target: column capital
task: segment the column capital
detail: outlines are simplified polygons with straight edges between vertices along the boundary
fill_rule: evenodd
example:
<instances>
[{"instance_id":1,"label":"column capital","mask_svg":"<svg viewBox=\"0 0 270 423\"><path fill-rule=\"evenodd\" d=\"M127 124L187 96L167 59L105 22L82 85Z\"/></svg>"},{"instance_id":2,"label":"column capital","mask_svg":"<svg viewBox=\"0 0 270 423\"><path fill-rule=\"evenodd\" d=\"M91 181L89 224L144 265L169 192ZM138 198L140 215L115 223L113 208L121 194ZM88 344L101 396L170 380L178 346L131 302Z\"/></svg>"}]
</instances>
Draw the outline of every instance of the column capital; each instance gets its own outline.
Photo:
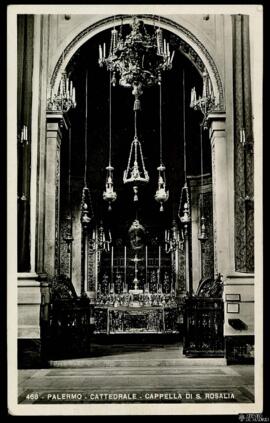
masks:
<instances>
[{"instance_id":1,"label":"column capital","mask_svg":"<svg viewBox=\"0 0 270 423\"><path fill-rule=\"evenodd\" d=\"M46 127L47 133L47 140L52 140L57 143L58 147L61 145L62 140L64 136L64 131L68 130L69 126L68 125L69 121L67 121L66 117L60 112L54 113L56 112L47 112L47 123Z\"/></svg>"},{"instance_id":2,"label":"column capital","mask_svg":"<svg viewBox=\"0 0 270 423\"><path fill-rule=\"evenodd\" d=\"M209 113L207 117L207 121L208 120L211 125L213 121L225 121L226 119L226 113L225 113L221 111L214 111L210 113Z\"/></svg>"},{"instance_id":3,"label":"column capital","mask_svg":"<svg viewBox=\"0 0 270 423\"><path fill-rule=\"evenodd\" d=\"M212 113L208 116L209 128L209 137L211 144L212 146L215 140L223 138L225 140L226 119L226 114L224 113L220 113L216 112L218 113Z\"/></svg>"},{"instance_id":4,"label":"column capital","mask_svg":"<svg viewBox=\"0 0 270 423\"><path fill-rule=\"evenodd\" d=\"M71 127L70 121L67 115L59 111L55 112L51 111L47 111L46 115L47 121L47 131L58 131L61 136L62 134L63 129L67 130Z\"/></svg>"}]
</instances>

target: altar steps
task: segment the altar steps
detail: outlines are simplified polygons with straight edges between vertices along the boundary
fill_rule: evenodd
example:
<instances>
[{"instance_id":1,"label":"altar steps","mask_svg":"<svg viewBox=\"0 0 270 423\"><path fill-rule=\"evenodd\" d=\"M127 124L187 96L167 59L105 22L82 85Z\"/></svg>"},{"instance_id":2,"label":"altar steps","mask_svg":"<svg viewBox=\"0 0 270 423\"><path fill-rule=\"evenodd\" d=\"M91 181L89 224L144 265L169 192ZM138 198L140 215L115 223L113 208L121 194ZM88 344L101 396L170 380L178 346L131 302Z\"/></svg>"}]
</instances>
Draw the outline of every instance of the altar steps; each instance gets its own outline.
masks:
<instances>
[{"instance_id":1,"label":"altar steps","mask_svg":"<svg viewBox=\"0 0 270 423\"><path fill-rule=\"evenodd\" d=\"M200 367L204 368L226 366L226 360L223 358L193 358L167 359L149 359L139 360L107 359L86 358L82 359L50 360L49 362L49 367L54 368L78 368L101 369L107 368L128 369L134 368L139 369L144 369L143 375L145 373L145 369L169 368L173 369L171 374L175 374L175 369L188 367Z\"/></svg>"},{"instance_id":2,"label":"altar steps","mask_svg":"<svg viewBox=\"0 0 270 423\"><path fill-rule=\"evenodd\" d=\"M78 368L101 369L111 368L111 370L122 371L134 368L142 370L144 375L146 371L155 371L164 368L172 374L177 368L194 367L215 367L226 366L226 361L224 357L212 358L188 358L183 355L182 349L182 345L176 344L162 346L150 345L114 345L108 346L100 345L92 346L92 351L88 357L73 358L69 358L49 361L49 367L54 368Z\"/></svg>"}]
</instances>

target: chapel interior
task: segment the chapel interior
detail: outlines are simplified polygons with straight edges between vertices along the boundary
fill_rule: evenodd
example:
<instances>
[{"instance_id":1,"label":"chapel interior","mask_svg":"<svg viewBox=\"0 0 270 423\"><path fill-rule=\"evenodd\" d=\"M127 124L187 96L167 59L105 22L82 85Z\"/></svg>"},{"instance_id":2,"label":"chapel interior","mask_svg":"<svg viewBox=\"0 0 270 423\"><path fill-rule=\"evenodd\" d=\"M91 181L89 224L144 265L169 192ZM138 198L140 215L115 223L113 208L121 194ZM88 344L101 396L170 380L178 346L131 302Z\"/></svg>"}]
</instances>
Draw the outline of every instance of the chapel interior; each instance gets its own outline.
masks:
<instances>
[{"instance_id":1,"label":"chapel interior","mask_svg":"<svg viewBox=\"0 0 270 423\"><path fill-rule=\"evenodd\" d=\"M184 55L179 52L175 54L173 68L164 75L162 83L162 118L163 158L166 168L166 175L169 197L164 207L164 211L160 213L158 204L154 199L157 183L160 153L159 138L159 91L157 85L144 90L141 100L141 109L138 114L138 128L139 138L142 142L145 165L150 176L149 182L139 191L139 202L133 202L133 192L131 187L123 183L123 172L126 167L131 144L134 134L133 97L130 90L118 85L112 88L111 112L112 126L112 154L111 158L114 168L114 185L117 192L117 199L108 212L108 204L101 198L105 187L106 170L109 146L109 72L105 69L100 69L96 56L90 52L97 52L100 44L109 43L110 31L104 31L83 45L69 64L74 85L77 90L77 107L68 114L72 126L71 144L71 197L74 219L78 218L83 183L85 159L84 153L85 113L85 74L87 69L89 86L87 131L88 137L87 180L90 192L93 215L92 225L97 228L103 224L107 238L110 230L114 249L114 272L118 267L123 277L123 266L116 264L124 259L124 247L127 248L128 269L127 282L131 290L134 270L134 266L129 260L135 257L130 244L128 230L136 217L146 229L146 239L143 244L149 248L149 259L158 262L158 248L161 247L162 263L171 274L170 255L165 253L164 234L178 218L181 187L184 185L183 121L183 71L186 76L186 103L191 99L187 95L193 86L202 87L202 80L196 69ZM186 155L188 176L200 176L200 124L202 113L194 111L186 104L185 126L188 143ZM69 160L69 145L66 141L61 148L61 215L65 218L67 203ZM203 136L204 172L211 175L211 156L209 140L204 131ZM110 276L111 256L110 252L102 252L101 278L105 268ZM140 288L143 288L145 276L145 263L139 266L140 278ZM173 45L174 34L164 33L169 41L171 35ZM145 247L138 252L145 259ZM79 273L77 273L73 284L78 285Z\"/></svg>"},{"instance_id":2,"label":"chapel interior","mask_svg":"<svg viewBox=\"0 0 270 423\"><path fill-rule=\"evenodd\" d=\"M18 57L24 71L18 78L18 121L21 125L18 152L18 277L20 288L40 289L40 313L25 336L27 324L22 324L22 338L41 339L41 357L49 359L70 355L90 354L91 343L104 341L113 346L117 335L124 342L126 334L134 340L163 336L182 343L185 356L249 358L253 343L252 287L253 273L253 211L252 134L249 84L244 85L236 61L248 51L237 44L236 29L246 33L248 26L246 20L200 15L195 18L178 16L175 21L165 17L120 15L98 18L88 25L85 16L58 15L44 17L44 28L36 19L21 17L18 21L20 40ZM26 104L23 99L32 95L31 62L42 94ZM31 37L39 28L47 47L40 52ZM36 131L37 144L28 142L31 124ZM241 88L245 91L242 102L233 102ZM44 60L45 65L30 55L31 49ZM192 32L192 18L199 29L196 37ZM27 322L31 312L27 311L21 320ZM231 49L232 45L240 49L236 55ZM216 45L211 39L210 34L216 37ZM73 30L73 39L67 32ZM30 123L25 125L25 115Z\"/></svg>"}]
</instances>

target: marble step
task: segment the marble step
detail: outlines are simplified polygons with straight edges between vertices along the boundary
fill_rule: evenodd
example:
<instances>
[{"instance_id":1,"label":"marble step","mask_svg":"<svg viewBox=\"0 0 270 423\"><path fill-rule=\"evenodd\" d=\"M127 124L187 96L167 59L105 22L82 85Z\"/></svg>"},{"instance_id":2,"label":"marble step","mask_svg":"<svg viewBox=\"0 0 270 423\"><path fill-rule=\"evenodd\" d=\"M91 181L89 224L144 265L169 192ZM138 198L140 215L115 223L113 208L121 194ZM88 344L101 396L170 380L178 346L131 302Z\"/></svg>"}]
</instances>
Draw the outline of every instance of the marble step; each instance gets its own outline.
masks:
<instances>
[{"instance_id":1,"label":"marble step","mask_svg":"<svg viewBox=\"0 0 270 423\"><path fill-rule=\"evenodd\" d=\"M128 368L162 368L195 367L215 367L226 366L226 358L187 358L185 357L168 359L162 358L144 358L140 359L136 358L130 359L110 357L105 359L92 357L90 358L64 359L65 360L49 360L49 367L54 368Z\"/></svg>"}]
</instances>

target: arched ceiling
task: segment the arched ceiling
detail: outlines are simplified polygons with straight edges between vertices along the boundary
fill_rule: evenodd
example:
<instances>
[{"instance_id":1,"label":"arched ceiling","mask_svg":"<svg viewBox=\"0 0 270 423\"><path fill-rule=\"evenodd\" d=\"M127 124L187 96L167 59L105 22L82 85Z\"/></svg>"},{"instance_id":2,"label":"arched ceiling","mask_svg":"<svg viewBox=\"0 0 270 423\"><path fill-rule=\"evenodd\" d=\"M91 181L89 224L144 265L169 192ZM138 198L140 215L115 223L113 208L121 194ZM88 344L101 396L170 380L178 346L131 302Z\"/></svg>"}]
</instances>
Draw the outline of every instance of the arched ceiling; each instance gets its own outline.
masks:
<instances>
[{"instance_id":1,"label":"arched ceiling","mask_svg":"<svg viewBox=\"0 0 270 423\"><path fill-rule=\"evenodd\" d=\"M203 43L191 32L174 21L163 17L151 15L137 15L143 19L145 23L152 26L158 24L161 28L169 30L171 34L174 34L175 48L178 49L190 60L201 74L205 68L209 74L212 84L216 101L215 109L218 111L224 111L224 95L222 82L216 64ZM70 60L76 52L83 44L101 31L106 31L106 29L111 28L115 25L130 23L134 15L118 15L100 20L78 33L64 49L61 53L52 74L50 82L51 86L58 86L60 79L61 73L66 67Z\"/></svg>"},{"instance_id":2,"label":"arched ceiling","mask_svg":"<svg viewBox=\"0 0 270 423\"><path fill-rule=\"evenodd\" d=\"M106 168L108 164L109 94L109 73L98 65L98 44L110 41L110 29L96 35L81 47L74 56L67 69L77 90L77 108L68 113L72 128L72 180L77 181L76 190L83 182L84 154L85 84L86 68L89 74L88 121L88 182L91 192L96 216L104 221L109 218L115 227L122 226L125 231L135 217L132 187L123 184L123 172L127 165L130 146L134 134L133 119L133 97L130 89L118 86L112 89L112 164L115 168L114 175L115 190L118 194L118 200L114 203L112 214L108 215L102 196L105 185ZM163 157L166 168L167 182L170 195L163 214L159 213L159 207L154 198L157 185L159 158L159 105L158 86L146 89L141 97L142 109L139 115L138 127L139 137L142 144L146 167L150 176L150 182L140 191L139 213L143 222L149 226L168 225L177 214L181 188L184 182L183 163L183 69L185 73L186 89L185 93L186 109L187 169L189 175L198 175L200 171L200 152L199 125L203 115L189 108L190 90L194 85L201 91L202 80L199 73L187 57L178 50L175 55L173 69L164 74L162 95ZM210 145L207 131L204 135L204 165L205 173L211 171ZM65 187L67 171L67 143L63 143L62 148L63 183ZM174 34L165 31L166 39L174 44ZM73 197L79 199L80 193Z\"/></svg>"}]
</instances>

